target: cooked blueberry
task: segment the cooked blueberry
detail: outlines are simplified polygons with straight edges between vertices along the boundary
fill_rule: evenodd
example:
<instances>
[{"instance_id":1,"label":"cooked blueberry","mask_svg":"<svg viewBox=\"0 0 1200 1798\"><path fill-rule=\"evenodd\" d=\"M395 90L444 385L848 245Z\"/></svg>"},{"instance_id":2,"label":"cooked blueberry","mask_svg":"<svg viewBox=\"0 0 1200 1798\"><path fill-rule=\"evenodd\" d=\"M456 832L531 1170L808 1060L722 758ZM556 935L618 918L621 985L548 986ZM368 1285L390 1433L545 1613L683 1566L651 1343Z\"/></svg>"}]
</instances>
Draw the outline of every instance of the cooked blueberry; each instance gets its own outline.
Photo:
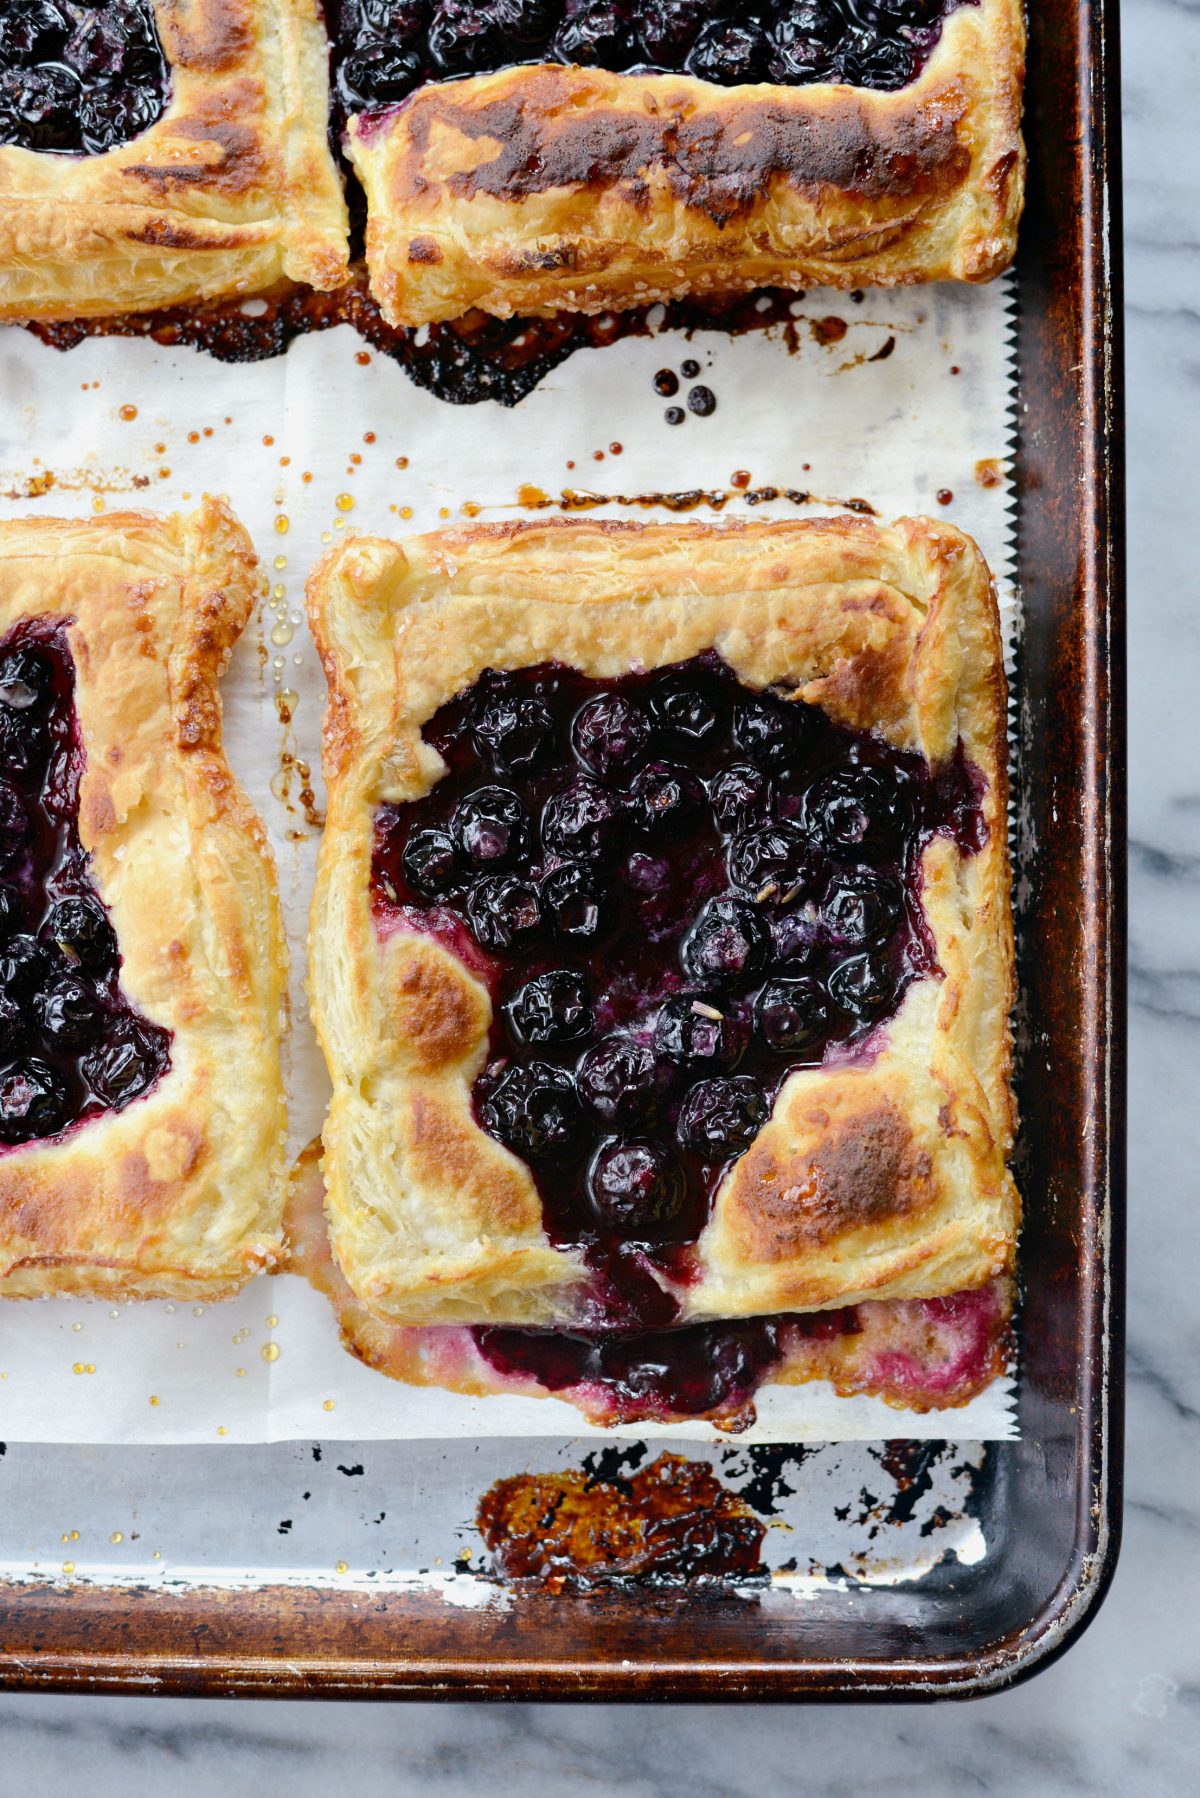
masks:
<instances>
[{"instance_id":1,"label":"cooked blueberry","mask_svg":"<svg viewBox=\"0 0 1200 1798\"><path fill-rule=\"evenodd\" d=\"M800 889L811 883L813 876L813 854L807 839L797 826L785 820L739 834L731 842L728 853L728 868L731 882L751 895L789 902Z\"/></svg>"},{"instance_id":2,"label":"cooked blueberry","mask_svg":"<svg viewBox=\"0 0 1200 1798\"><path fill-rule=\"evenodd\" d=\"M34 710L19 710L4 702L0 693L0 767L8 772L28 778L36 773L45 762L47 751L45 720Z\"/></svg>"},{"instance_id":3,"label":"cooked blueberry","mask_svg":"<svg viewBox=\"0 0 1200 1798\"><path fill-rule=\"evenodd\" d=\"M54 149L65 139L73 136L82 98L81 83L70 70L56 64L46 64L35 68L11 71L0 79L0 107L21 129L25 142L33 149Z\"/></svg>"},{"instance_id":4,"label":"cooked blueberry","mask_svg":"<svg viewBox=\"0 0 1200 1798\"><path fill-rule=\"evenodd\" d=\"M103 908L97 901L82 896L62 900L54 906L43 928L43 940L55 945L66 959L81 966L90 972L108 972L115 966L117 961L117 944L112 926Z\"/></svg>"},{"instance_id":5,"label":"cooked blueberry","mask_svg":"<svg viewBox=\"0 0 1200 1798\"><path fill-rule=\"evenodd\" d=\"M756 999L754 1010L755 1028L762 1041L772 1050L794 1056L819 1054L828 1031L828 1008L823 990L817 981L810 978L796 978L767 982Z\"/></svg>"},{"instance_id":6,"label":"cooked blueberry","mask_svg":"<svg viewBox=\"0 0 1200 1798\"><path fill-rule=\"evenodd\" d=\"M877 1015L892 998L894 989L885 969L867 953L845 958L828 976L827 986L830 997L840 1010L855 1021L865 1021Z\"/></svg>"},{"instance_id":7,"label":"cooked blueberry","mask_svg":"<svg viewBox=\"0 0 1200 1798\"><path fill-rule=\"evenodd\" d=\"M522 1066L509 1066L478 1107L484 1128L521 1156L534 1162L561 1159L579 1149L583 1120L573 1078L568 1072L545 1062L531 1061Z\"/></svg>"},{"instance_id":8,"label":"cooked blueberry","mask_svg":"<svg viewBox=\"0 0 1200 1798\"><path fill-rule=\"evenodd\" d=\"M734 899L709 900L702 909L682 945L683 968L692 979L722 985L736 984L753 977L765 965L770 947L770 936L767 924L751 904Z\"/></svg>"},{"instance_id":9,"label":"cooked blueberry","mask_svg":"<svg viewBox=\"0 0 1200 1798\"><path fill-rule=\"evenodd\" d=\"M564 21L554 38L551 54L560 61L621 70L633 60L634 44L625 9L611 0L584 0Z\"/></svg>"},{"instance_id":10,"label":"cooked blueberry","mask_svg":"<svg viewBox=\"0 0 1200 1798\"><path fill-rule=\"evenodd\" d=\"M878 859L896 855L912 822L912 810L906 787L894 776L872 767L855 767L834 771L817 782L805 797L804 816L807 827L831 852Z\"/></svg>"},{"instance_id":11,"label":"cooked blueberry","mask_svg":"<svg viewBox=\"0 0 1200 1798\"><path fill-rule=\"evenodd\" d=\"M840 61L844 78L854 85L887 91L902 88L910 82L916 72L916 54L911 46L896 39L885 39L873 42L864 36L856 45L843 49Z\"/></svg>"},{"instance_id":12,"label":"cooked blueberry","mask_svg":"<svg viewBox=\"0 0 1200 1798\"><path fill-rule=\"evenodd\" d=\"M504 29L498 8L472 0L438 0L430 22L427 41L431 58L440 73L452 75L501 67L504 60Z\"/></svg>"},{"instance_id":13,"label":"cooked blueberry","mask_svg":"<svg viewBox=\"0 0 1200 1798\"><path fill-rule=\"evenodd\" d=\"M822 945L822 929L819 910L813 901L802 898L773 917L771 921L773 961L778 965L796 969L808 966Z\"/></svg>"},{"instance_id":14,"label":"cooked blueberry","mask_svg":"<svg viewBox=\"0 0 1200 1798\"><path fill-rule=\"evenodd\" d=\"M689 1072L700 1073L728 1072L738 1063L745 1046L745 1031L739 1020L714 1000L704 995L674 994L664 1002L655 1025L654 1047L658 1055Z\"/></svg>"},{"instance_id":15,"label":"cooked blueberry","mask_svg":"<svg viewBox=\"0 0 1200 1798\"><path fill-rule=\"evenodd\" d=\"M19 893L12 886L0 885L0 941L4 940L22 919L23 907Z\"/></svg>"},{"instance_id":16,"label":"cooked blueberry","mask_svg":"<svg viewBox=\"0 0 1200 1798\"><path fill-rule=\"evenodd\" d=\"M26 647L8 651L0 657L0 703L15 711L24 712L49 695L53 680L52 669L45 655L35 648Z\"/></svg>"},{"instance_id":17,"label":"cooked blueberry","mask_svg":"<svg viewBox=\"0 0 1200 1798\"><path fill-rule=\"evenodd\" d=\"M123 20L115 6L92 7L80 18L65 45L62 54L62 62L81 78L91 81L127 74L130 60L136 59L137 35L128 29L128 16Z\"/></svg>"},{"instance_id":18,"label":"cooked blueberry","mask_svg":"<svg viewBox=\"0 0 1200 1798\"><path fill-rule=\"evenodd\" d=\"M24 1003L13 993L0 989L0 1062L6 1062L22 1053L30 1047L34 1033L32 1015L28 1005Z\"/></svg>"},{"instance_id":19,"label":"cooked blueberry","mask_svg":"<svg viewBox=\"0 0 1200 1798\"><path fill-rule=\"evenodd\" d=\"M616 798L606 789L587 777L579 777L548 799L542 815L541 830L543 846L557 854L578 858L600 858L614 849L622 831L622 810Z\"/></svg>"},{"instance_id":20,"label":"cooked blueberry","mask_svg":"<svg viewBox=\"0 0 1200 1798\"><path fill-rule=\"evenodd\" d=\"M420 36L424 30L427 7L424 0L359 0L359 6L363 19L371 27L395 42L411 42Z\"/></svg>"},{"instance_id":21,"label":"cooked blueberry","mask_svg":"<svg viewBox=\"0 0 1200 1798\"><path fill-rule=\"evenodd\" d=\"M891 933L900 915L904 899L897 885L888 878L865 872L836 877L828 889L821 910L823 923L830 936L840 944L859 946L877 941Z\"/></svg>"},{"instance_id":22,"label":"cooked blueberry","mask_svg":"<svg viewBox=\"0 0 1200 1798\"><path fill-rule=\"evenodd\" d=\"M478 788L459 802L451 822L452 834L463 856L477 868L498 870L528 860L532 844L532 833L528 814L519 796L510 789L498 785Z\"/></svg>"},{"instance_id":23,"label":"cooked blueberry","mask_svg":"<svg viewBox=\"0 0 1200 1798\"><path fill-rule=\"evenodd\" d=\"M340 82L344 98L352 111L362 107L384 106L400 101L420 83L424 66L420 51L412 46L388 41L374 40L360 45L347 56L341 67Z\"/></svg>"},{"instance_id":24,"label":"cooked blueberry","mask_svg":"<svg viewBox=\"0 0 1200 1798\"><path fill-rule=\"evenodd\" d=\"M60 52L71 27L70 16L65 7L55 4L50 0L7 0L0 12L0 56L6 64L14 64L51 57Z\"/></svg>"},{"instance_id":25,"label":"cooked blueberry","mask_svg":"<svg viewBox=\"0 0 1200 1798\"><path fill-rule=\"evenodd\" d=\"M686 71L700 78L729 85L763 80L769 51L766 36L761 26L750 19L740 22L715 19L706 26L686 59Z\"/></svg>"},{"instance_id":26,"label":"cooked blueberry","mask_svg":"<svg viewBox=\"0 0 1200 1798\"><path fill-rule=\"evenodd\" d=\"M581 945L594 941L604 928L607 900L593 866L568 860L543 877L539 888L543 913L557 936L569 943Z\"/></svg>"},{"instance_id":27,"label":"cooked blueberry","mask_svg":"<svg viewBox=\"0 0 1200 1798\"><path fill-rule=\"evenodd\" d=\"M491 0L492 7L500 19L507 42L526 48L544 43L552 33L561 15L561 0Z\"/></svg>"},{"instance_id":28,"label":"cooked blueberry","mask_svg":"<svg viewBox=\"0 0 1200 1798\"><path fill-rule=\"evenodd\" d=\"M736 707L733 735L738 748L756 763L774 770L792 768L802 759L808 732L807 708L797 701L787 701L766 693L744 697Z\"/></svg>"},{"instance_id":29,"label":"cooked blueberry","mask_svg":"<svg viewBox=\"0 0 1200 1798\"><path fill-rule=\"evenodd\" d=\"M613 1035L606 1037L585 1053L577 1069L578 1090L582 1098L604 1123L615 1128L626 1127L650 1116L661 1100L664 1082L662 1070L650 1045L628 1036Z\"/></svg>"},{"instance_id":30,"label":"cooked blueberry","mask_svg":"<svg viewBox=\"0 0 1200 1798\"><path fill-rule=\"evenodd\" d=\"M405 846L402 859L406 876L418 893L430 898L445 898L462 882L458 853L454 841L447 831L434 828L413 831Z\"/></svg>"},{"instance_id":31,"label":"cooked blueberry","mask_svg":"<svg viewBox=\"0 0 1200 1798\"><path fill-rule=\"evenodd\" d=\"M770 777L759 768L749 764L733 764L714 775L708 788L710 802L717 821L723 831L732 832L745 829L767 814L771 801Z\"/></svg>"},{"instance_id":32,"label":"cooked blueberry","mask_svg":"<svg viewBox=\"0 0 1200 1798\"><path fill-rule=\"evenodd\" d=\"M35 936L19 933L9 937L0 949L0 989L20 998L29 997L43 981L49 966L49 958Z\"/></svg>"},{"instance_id":33,"label":"cooked blueberry","mask_svg":"<svg viewBox=\"0 0 1200 1798\"><path fill-rule=\"evenodd\" d=\"M656 690L650 698L650 708L654 721L661 733L682 748L694 748L714 741L722 722L722 712L714 692L681 679L676 679Z\"/></svg>"},{"instance_id":34,"label":"cooked blueberry","mask_svg":"<svg viewBox=\"0 0 1200 1798\"><path fill-rule=\"evenodd\" d=\"M652 762L641 770L631 785L629 810L636 827L648 835L669 835L695 822L703 805L703 790L696 778L683 769L661 762Z\"/></svg>"},{"instance_id":35,"label":"cooked blueberry","mask_svg":"<svg viewBox=\"0 0 1200 1798\"><path fill-rule=\"evenodd\" d=\"M592 1205L602 1226L630 1236L651 1226L669 1223L680 1215L686 1199L686 1182L678 1162L661 1143L636 1139L606 1143L600 1148L589 1169L588 1187Z\"/></svg>"},{"instance_id":36,"label":"cooked blueberry","mask_svg":"<svg viewBox=\"0 0 1200 1798\"><path fill-rule=\"evenodd\" d=\"M555 732L553 716L548 706L538 698L522 698L501 694L486 701L474 726L475 734L493 753L503 768L513 773L530 769L545 761L554 746Z\"/></svg>"},{"instance_id":37,"label":"cooked blueberry","mask_svg":"<svg viewBox=\"0 0 1200 1798\"><path fill-rule=\"evenodd\" d=\"M520 1041L530 1044L548 1044L574 1041L588 1035L594 1027L594 1016L584 978L573 971L560 969L541 974L527 983L509 1000L506 1009L512 1029Z\"/></svg>"},{"instance_id":38,"label":"cooked blueberry","mask_svg":"<svg viewBox=\"0 0 1200 1798\"><path fill-rule=\"evenodd\" d=\"M6 866L17 858L30 833L31 821L27 808L20 795L13 785L7 781L0 779L0 866Z\"/></svg>"},{"instance_id":39,"label":"cooked blueberry","mask_svg":"<svg viewBox=\"0 0 1200 1798\"><path fill-rule=\"evenodd\" d=\"M476 882L468 895L466 908L469 923L476 940L485 948L493 951L518 950L529 947L539 936L541 921L538 893L533 885L513 875L487 876Z\"/></svg>"},{"instance_id":40,"label":"cooked blueberry","mask_svg":"<svg viewBox=\"0 0 1200 1798\"><path fill-rule=\"evenodd\" d=\"M37 995L36 1010L41 1032L48 1045L62 1050L77 1050L88 1046L96 1040L105 1023L105 1012L93 985L75 974L64 974L49 984Z\"/></svg>"},{"instance_id":41,"label":"cooked blueberry","mask_svg":"<svg viewBox=\"0 0 1200 1798\"><path fill-rule=\"evenodd\" d=\"M711 14L711 0L637 0L636 13L638 36L650 64L667 70L681 69L688 53Z\"/></svg>"},{"instance_id":42,"label":"cooked blueberry","mask_svg":"<svg viewBox=\"0 0 1200 1798\"><path fill-rule=\"evenodd\" d=\"M144 1093L155 1081L166 1063L165 1034L129 1015L117 1019L100 1042L88 1052L81 1065L84 1077L94 1093L106 1104L119 1109Z\"/></svg>"},{"instance_id":43,"label":"cooked blueberry","mask_svg":"<svg viewBox=\"0 0 1200 1798\"><path fill-rule=\"evenodd\" d=\"M642 759L650 739L650 723L641 707L618 693L600 695L584 704L575 716L572 726L572 743L579 758L593 773L603 777L626 777Z\"/></svg>"},{"instance_id":44,"label":"cooked blueberry","mask_svg":"<svg viewBox=\"0 0 1200 1798\"><path fill-rule=\"evenodd\" d=\"M64 1096L53 1071L46 1063L32 1057L15 1063L0 1080L0 1139L10 1144L18 1144L53 1135L64 1124L66 1108Z\"/></svg>"},{"instance_id":45,"label":"cooked blueberry","mask_svg":"<svg viewBox=\"0 0 1200 1798\"><path fill-rule=\"evenodd\" d=\"M759 1084L749 1076L718 1077L700 1082L689 1092L680 1110L677 1128L683 1147L705 1161L718 1164L748 1147L768 1119L770 1106Z\"/></svg>"}]
</instances>

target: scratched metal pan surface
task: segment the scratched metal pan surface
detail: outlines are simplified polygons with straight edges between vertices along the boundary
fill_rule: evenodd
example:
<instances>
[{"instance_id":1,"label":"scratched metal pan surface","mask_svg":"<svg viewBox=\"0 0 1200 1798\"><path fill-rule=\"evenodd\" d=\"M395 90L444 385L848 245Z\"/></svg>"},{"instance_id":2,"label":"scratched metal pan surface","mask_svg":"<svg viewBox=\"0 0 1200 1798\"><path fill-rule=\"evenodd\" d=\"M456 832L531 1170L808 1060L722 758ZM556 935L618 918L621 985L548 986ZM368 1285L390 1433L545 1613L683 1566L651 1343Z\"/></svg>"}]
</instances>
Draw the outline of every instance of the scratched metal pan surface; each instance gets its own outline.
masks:
<instances>
[{"instance_id":1,"label":"scratched metal pan surface","mask_svg":"<svg viewBox=\"0 0 1200 1798\"><path fill-rule=\"evenodd\" d=\"M497 1584L473 1521L480 1496L501 1477L579 1469L614 1491L653 1463L655 1445L585 1454L585 1443L290 1444L254 1449L9 1447L0 1463L0 1680L9 1686L200 1693L649 1698L928 1697L985 1693L1029 1674L1064 1649L1095 1613L1114 1568L1120 1531L1124 1128L1124 633L1117 0L1033 8L1027 115L1032 177L1020 259L1019 568L1026 620L1016 687L1020 1182L1024 1195L1019 1441L993 1445L839 1445L816 1450L704 1448L695 1455L767 1522L760 1576L733 1588L631 1586L583 1593ZM62 1529L64 1493L75 1496L81 1529Z\"/></svg>"}]
</instances>

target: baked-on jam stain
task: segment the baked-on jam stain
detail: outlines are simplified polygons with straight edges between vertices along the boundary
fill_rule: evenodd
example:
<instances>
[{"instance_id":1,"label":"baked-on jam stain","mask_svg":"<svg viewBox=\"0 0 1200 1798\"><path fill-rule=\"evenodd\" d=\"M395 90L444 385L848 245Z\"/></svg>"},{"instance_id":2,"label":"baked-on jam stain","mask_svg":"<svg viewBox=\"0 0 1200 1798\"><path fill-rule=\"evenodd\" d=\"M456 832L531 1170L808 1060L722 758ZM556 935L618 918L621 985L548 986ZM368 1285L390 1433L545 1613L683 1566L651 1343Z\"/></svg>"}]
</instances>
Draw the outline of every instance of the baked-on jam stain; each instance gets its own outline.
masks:
<instances>
[{"instance_id":1,"label":"baked-on jam stain","mask_svg":"<svg viewBox=\"0 0 1200 1798\"><path fill-rule=\"evenodd\" d=\"M123 145L150 127L163 115L170 81L150 0L114 0L108 5L82 0L7 0L0 8L0 142L36 151L83 155L100 154Z\"/></svg>"},{"instance_id":2,"label":"baked-on jam stain","mask_svg":"<svg viewBox=\"0 0 1200 1798\"><path fill-rule=\"evenodd\" d=\"M371 898L379 927L425 930L450 943L490 986L494 1012L488 1058L472 1092L478 1122L531 1166L551 1240L577 1249L592 1272L576 1326L566 1333L479 1327L476 1344L496 1370L555 1389L597 1385L646 1416L739 1410L783 1352L788 1319L695 1325L673 1331L716 1186L765 1123L778 1090L791 1069L854 1054L897 1008L911 981L937 968L919 897L921 851L933 833L950 833L967 854L982 844L981 779L960 752L939 771L871 734L837 726L818 708L745 687L714 652L668 668L599 682L558 664L486 675L435 713L422 732L448 770L424 800L377 812ZM800 1331L854 1328L852 1316L798 1321Z\"/></svg>"},{"instance_id":3,"label":"baked-on jam stain","mask_svg":"<svg viewBox=\"0 0 1200 1798\"><path fill-rule=\"evenodd\" d=\"M96 891L77 828L84 753L74 702L74 667L64 622L30 621L17 625L0 643L0 1144L5 1149L53 1136L146 1094L170 1065L170 1034L134 1011L119 988L120 949L108 914Z\"/></svg>"},{"instance_id":4,"label":"baked-on jam stain","mask_svg":"<svg viewBox=\"0 0 1200 1798\"><path fill-rule=\"evenodd\" d=\"M684 73L721 85L768 82L786 86L825 81L883 90L898 90L917 77L937 43L945 17L970 0L432 0L329 0L327 8L334 44L334 105L341 116L395 106L421 85L525 63L558 62L622 71Z\"/></svg>"},{"instance_id":5,"label":"baked-on jam stain","mask_svg":"<svg viewBox=\"0 0 1200 1798\"><path fill-rule=\"evenodd\" d=\"M506 1581L533 1584L551 1592L583 1592L623 1585L668 1589L700 1582L762 1582L767 1578L759 1560L767 1528L744 1498L724 1485L708 1464L665 1452L647 1467L624 1477L598 1478L583 1470L520 1475L496 1482L480 1499L475 1522L493 1558L494 1571Z\"/></svg>"},{"instance_id":6,"label":"baked-on jam stain","mask_svg":"<svg viewBox=\"0 0 1200 1798\"><path fill-rule=\"evenodd\" d=\"M623 338L649 336L668 331L719 331L732 336L769 328L781 331L789 352L798 348L802 323L792 310L804 295L778 289L758 289L739 296L680 300L594 316L562 313L549 318L498 320L476 310L458 320L412 329L394 329L384 321L361 276L330 294L299 288L283 296L254 300L249 314L241 301L95 319L30 324L27 328L47 345L65 351L92 336L141 336L165 346L184 345L200 349L224 362L251 362L282 354L295 337L349 323L376 350L397 362L413 382L448 403L467 405L490 400L513 408L576 350L605 347Z\"/></svg>"}]
</instances>

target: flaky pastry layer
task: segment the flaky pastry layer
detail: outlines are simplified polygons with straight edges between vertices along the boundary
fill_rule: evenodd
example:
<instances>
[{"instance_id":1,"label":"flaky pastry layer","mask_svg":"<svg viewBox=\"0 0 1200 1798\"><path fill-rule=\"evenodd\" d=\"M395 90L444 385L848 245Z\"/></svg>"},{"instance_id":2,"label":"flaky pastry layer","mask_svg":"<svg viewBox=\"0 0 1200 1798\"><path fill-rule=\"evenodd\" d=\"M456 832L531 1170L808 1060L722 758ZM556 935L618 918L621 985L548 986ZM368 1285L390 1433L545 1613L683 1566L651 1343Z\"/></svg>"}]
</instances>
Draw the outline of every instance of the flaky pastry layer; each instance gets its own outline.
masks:
<instances>
[{"instance_id":1,"label":"flaky pastry layer","mask_svg":"<svg viewBox=\"0 0 1200 1798\"><path fill-rule=\"evenodd\" d=\"M316 0L153 0L159 34L169 66L170 99L162 118L129 143L97 156L74 157L0 144L0 319L49 320L111 315L262 291L287 278L328 290L346 279L348 223L340 182L327 142L328 50Z\"/></svg>"},{"instance_id":2,"label":"flaky pastry layer","mask_svg":"<svg viewBox=\"0 0 1200 1798\"><path fill-rule=\"evenodd\" d=\"M259 567L246 534L223 503L208 500L190 517L116 513L86 521L41 519L0 524L0 638L23 619L64 619L75 668L75 703L85 754L78 823L94 884L110 912L121 950L121 989L138 1012L172 1032L170 1068L144 1097L53 1138L0 1152L0 1295L221 1296L279 1260L286 1167L280 1043L286 1000L286 958L272 857L261 824L222 754L218 677L257 599Z\"/></svg>"},{"instance_id":3,"label":"flaky pastry layer","mask_svg":"<svg viewBox=\"0 0 1200 1798\"><path fill-rule=\"evenodd\" d=\"M682 75L626 74L557 65L528 66L427 86L389 113L351 118L346 147L368 198L367 250L372 289L390 323L410 326L457 317L475 307L498 316L617 309L682 295L825 284L845 289L940 280L986 281L1011 263L1023 200L1024 152L1020 131L1025 39L1021 0L984 0L951 13L926 67L910 86L888 94L828 83L723 87Z\"/></svg>"},{"instance_id":4,"label":"flaky pastry layer","mask_svg":"<svg viewBox=\"0 0 1200 1798\"><path fill-rule=\"evenodd\" d=\"M564 521L449 531L399 543L353 538L331 554L309 582L310 615L330 685L323 754L330 801L311 919L310 986L314 1019L333 1081L323 1160L333 1249L352 1291L384 1322L570 1323L587 1273L579 1255L549 1242L530 1169L476 1124L469 1095L486 1056L492 1004L486 987L441 943L410 929L380 937L371 913L369 888L375 808L423 797L443 772L440 757L421 737L422 724L485 671L560 661L598 679L667 665L715 648L749 687L781 683L846 726L872 730L940 767L962 746L982 778L986 845L969 857L941 836L923 851L921 898L942 974L916 980L870 1055L790 1075L760 1136L722 1180L698 1252L702 1277L676 1292L683 1321L942 1295L986 1283L1012 1266L1019 1202L1006 1164L1014 1127L1009 1078L1013 957L1006 836L1005 687L995 595L975 544L947 524L839 519L787 524L651 525Z\"/></svg>"}]
</instances>

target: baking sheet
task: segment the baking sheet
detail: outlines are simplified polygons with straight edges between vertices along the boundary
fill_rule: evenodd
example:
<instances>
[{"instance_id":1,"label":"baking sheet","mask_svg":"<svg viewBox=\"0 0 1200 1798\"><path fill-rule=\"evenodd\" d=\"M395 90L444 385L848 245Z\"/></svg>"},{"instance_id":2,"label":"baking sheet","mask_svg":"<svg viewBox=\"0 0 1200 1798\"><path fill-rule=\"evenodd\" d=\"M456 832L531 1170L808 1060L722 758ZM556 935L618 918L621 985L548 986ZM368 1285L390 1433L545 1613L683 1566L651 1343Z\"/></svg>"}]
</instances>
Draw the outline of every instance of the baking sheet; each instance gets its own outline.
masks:
<instances>
[{"instance_id":1,"label":"baking sheet","mask_svg":"<svg viewBox=\"0 0 1200 1798\"><path fill-rule=\"evenodd\" d=\"M298 340L284 358L236 367L143 340L89 339L64 356L17 329L0 330L0 516L83 514L134 504L165 510L196 504L203 491L225 492L254 537L264 564L265 596L225 682L227 749L275 842L293 963L293 1033L287 1052L293 1146L318 1133L328 1088L303 997L304 934L320 820L319 727L324 685L303 618L303 578L324 549L351 529L396 535L458 521L514 518L540 497L609 496L597 511L645 517L674 515L648 498L696 488L725 503L719 515L811 516L865 503L887 518L912 511L945 515L977 538L993 569L1011 644L1018 625L1009 462L1014 398L1011 286L804 297L787 332L666 334L575 354L515 409L451 406L422 391L346 327ZM342 1352L328 1304L295 1276L278 1276L221 1305L52 1302L0 1306L0 1436L15 1441L139 1443L513 1436L646 1435L645 1426L595 1431L566 1402L497 1396L484 1400L393 1384ZM811 1441L896 1436L995 1439L1014 1435L1012 1381L1000 1381L959 1411L921 1416L867 1398L838 1399L826 1385L763 1388L750 1441ZM715 413L669 426L652 377L692 356L717 400ZM698 1421L652 1430L662 1440L713 1440L712 1426ZM702 501L693 515L712 519L718 510Z\"/></svg>"}]
</instances>

